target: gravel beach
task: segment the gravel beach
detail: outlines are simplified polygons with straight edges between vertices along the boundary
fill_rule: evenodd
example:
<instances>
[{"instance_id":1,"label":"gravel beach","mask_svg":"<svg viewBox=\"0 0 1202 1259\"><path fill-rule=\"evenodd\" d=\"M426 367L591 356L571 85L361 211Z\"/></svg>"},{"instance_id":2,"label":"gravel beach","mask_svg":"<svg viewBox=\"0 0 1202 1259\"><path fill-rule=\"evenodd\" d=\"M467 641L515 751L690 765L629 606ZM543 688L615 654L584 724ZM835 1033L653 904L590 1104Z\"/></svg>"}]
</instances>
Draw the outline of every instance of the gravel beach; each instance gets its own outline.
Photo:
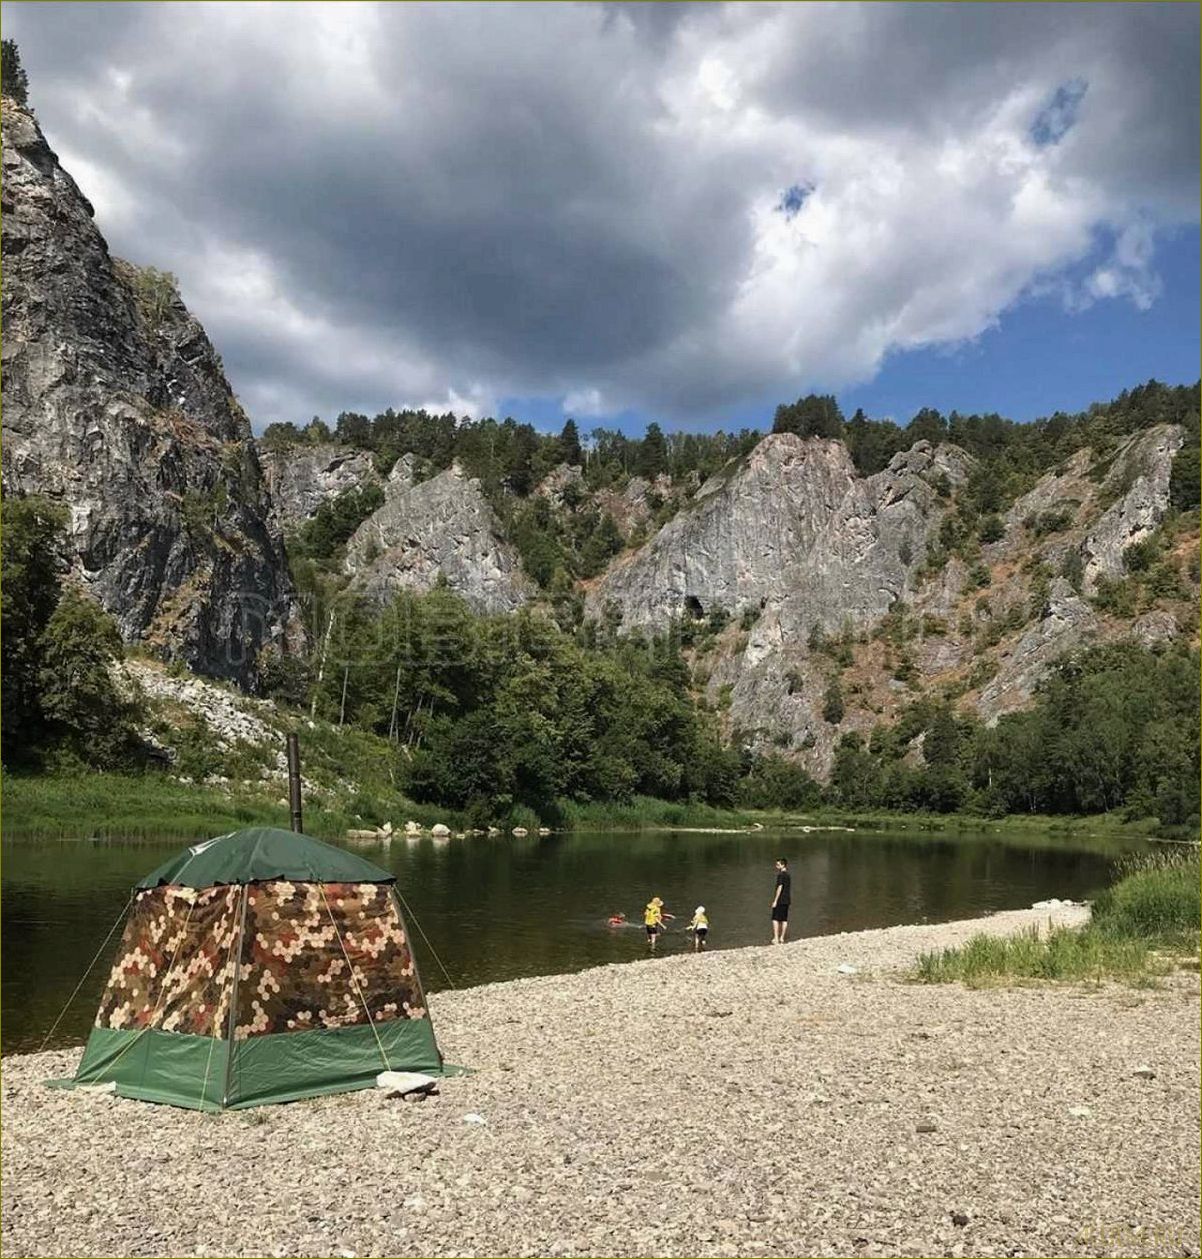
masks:
<instances>
[{"instance_id":1,"label":"gravel beach","mask_svg":"<svg viewBox=\"0 0 1202 1259\"><path fill-rule=\"evenodd\" d=\"M960 942L981 929L1005 933L1036 922L1080 920L1085 910L1013 911L977 921L895 928L615 966L434 995L432 1008L443 1054L476 1073L441 1081L439 1095L414 1104L372 1091L218 1117L40 1085L73 1070L79 1050L6 1058L3 1063L3 1253L7 1256L408 1256L1199 1255L1199 993L1196 973L1149 990L1114 986L992 989L913 985L898 974L924 950Z\"/></svg>"}]
</instances>

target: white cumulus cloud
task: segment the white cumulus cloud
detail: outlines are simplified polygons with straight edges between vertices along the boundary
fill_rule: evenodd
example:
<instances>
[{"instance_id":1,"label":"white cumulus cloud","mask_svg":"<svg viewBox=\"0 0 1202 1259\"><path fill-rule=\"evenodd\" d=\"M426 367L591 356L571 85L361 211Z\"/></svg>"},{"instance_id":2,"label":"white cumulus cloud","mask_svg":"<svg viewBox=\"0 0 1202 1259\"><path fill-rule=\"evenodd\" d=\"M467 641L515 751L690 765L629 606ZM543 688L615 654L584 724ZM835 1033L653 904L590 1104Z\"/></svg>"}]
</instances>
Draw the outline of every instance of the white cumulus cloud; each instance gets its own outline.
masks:
<instances>
[{"instance_id":1,"label":"white cumulus cloud","mask_svg":"<svg viewBox=\"0 0 1202 1259\"><path fill-rule=\"evenodd\" d=\"M6 33L20 42L40 120L91 198L114 251L176 272L256 421L423 403L479 415L507 396L558 398L566 412L589 418L636 407L675 420L707 421L752 399L868 380L890 353L975 339L1029 293L1057 291L1071 311L1099 301L1155 302L1159 234L1198 220L1198 10L1188 5L709 5L37 4L5 3Z\"/></svg>"}]
</instances>

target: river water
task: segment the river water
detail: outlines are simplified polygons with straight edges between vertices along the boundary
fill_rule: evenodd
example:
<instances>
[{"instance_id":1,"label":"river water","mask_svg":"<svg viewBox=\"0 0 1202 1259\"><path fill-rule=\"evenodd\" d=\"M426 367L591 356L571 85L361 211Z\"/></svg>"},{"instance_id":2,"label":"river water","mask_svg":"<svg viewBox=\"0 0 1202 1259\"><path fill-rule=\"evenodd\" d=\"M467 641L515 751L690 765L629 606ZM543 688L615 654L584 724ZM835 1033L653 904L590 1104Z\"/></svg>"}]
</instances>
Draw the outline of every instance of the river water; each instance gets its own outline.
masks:
<instances>
[{"instance_id":1,"label":"river water","mask_svg":"<svg viewBox=\"0 0 1202 1259\"><path fill-rule=\"evenodd\" d=\"M366 857L395 871L404 900L428 939L413 929L418 960L427 989L447 987L440 961L457 987L626 961L648 955L640 911L655 894L679 917L656 951L667 956L692 947L682 927L699 903L709 912L711 949L768 943L776 857L787 856L794 879L790 937L967 917L1051 898L1086 898L1110 882L1111 859L1093 852L980 836L921 836L880 833L703 834L683 832L610 832L518 839L419 840L363 850ZM38 1049L123 908L133 882L185 845L175 840L161 842L4 842L2 887L3 1053ZM47 1047L77 1044L85 1040L120 935L118 928L59 1023ZM635 926L610 930L604 920L616 910L624 911Z\"/></svg>"}]
</instances>

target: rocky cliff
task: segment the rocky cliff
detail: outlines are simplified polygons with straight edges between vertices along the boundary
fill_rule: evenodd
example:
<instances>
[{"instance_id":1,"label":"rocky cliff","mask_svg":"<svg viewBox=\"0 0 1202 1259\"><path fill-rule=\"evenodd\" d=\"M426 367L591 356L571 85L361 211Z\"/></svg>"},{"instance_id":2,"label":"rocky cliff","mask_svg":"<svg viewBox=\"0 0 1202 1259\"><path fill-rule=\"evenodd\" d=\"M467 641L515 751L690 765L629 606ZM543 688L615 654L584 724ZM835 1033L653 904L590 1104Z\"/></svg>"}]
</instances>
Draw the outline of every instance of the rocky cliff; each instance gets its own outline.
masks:
<instances>
[{"instance_id":1,"label":"rocky cliff","mask_svg":"<svg viewBox=\"0 0 1202 1259\"><path fill-rule=\"evenodd\" d=\"M975 462L958 447L919 442L874 476L860 478L843 443L783 434L767 437L745 458L708 480L688 506L638 550L620 557L587 595L590 615L619 614L623 630L661 630L673 621L710 626L735 619L714 641L689 649L697 679L731 731L740 731L762 750L784 750L822 777L829 769L839 736L894 717L920 694L942 695L990 720L1028 703L1039 680L1055 660L1090 641L1132 633L1145 642L1180 632L1171 605L1134 617L1111 616L1095 604L1100 582L1124 577L1129 547L1149 537L1166 517L1171 463L1183 440L1180 428L1162 424L1127 439L1107 460L1082 449L1040 481L1005 514L1000 538L980 548L975 564L941 550L943 534ZM1197 591L1181 591L1184 611Z\"/></svg>"},{"instance_id":2,"label":"rocky cliff","mask_svg":"<svg viewBox=\"0 0 1202 1259\"><path fill-rule=\"evenodd\" d=\"M30 112L6 98L3 102L3 482L5 494L40 493L68 507L71 556L78 580L116 618L123 635L208 674L249 682L262 647L296 633L293 594L279 532L272 525L260 466L247 421L205 332L184 306L169 276L112 259L85 197L59 164Z\"/></svg>"},{"instance_id":3,"label":"rocky cliff","mask_svg":"<svg viewBox=\"0 0 1202 1259\"><path fill-rule=\"evenodd\" d=\"M259 454L275 519L281 529L287 533L314 516L323 503L341 494L382 482L370 453L335 443L321 443L274 449L260 445Z\"/></svg>"},{"instance_id":4,"label":"rocky cliff","mask_svg":"<svg viewBox=\"0 0 1202 1259\"><path fill-rule=\"evenodd\" d=\"M1163 424L1136 433L1105 453L1079 449L1035 483L983 532L977 515L963 540L964 503L977 462L957 446L919 441L873 476L861 477L842 441L773 434L704 482L630 479L591 490L580 467L555 466L534 492L550 536L569 538L580 521L598 513L611 515L628 546L584 589L585 617L617 623L620 633L680 631L698 696L717 710L727 731L763 751L781 751L824 777L842 735L894 719L919 698L944 698L988 721L1027 704L1052 663L1089 642L1130 635L1149 643L1178 635L1197 599L1196 583L1180 563L1181 589L1142 594L1132 607L1109 607L1103 593L1127 579L1129 548L1153 536L1167 516L1171 465L1183 438L1178 426ZM426 590L442 579L479 612L505 612L539 597L476 481L456 465L420 484L408 455L397 463L384 485L385 503L357 528L346 547L345 569L354 588L379 601L398 589ZM285 517L296 522L330 499L377 476L365 453L335 446L301 447L268 462ZM637 540L667 515L672 517L640 545Z\"/></svg>"},{"instance_id":5,"label":"rocky cliff","mask_svg":"<svg viewBox=\"0 0 1202 1259\"><path fill-rule=\"evenodd\" d=\"M381 600L400 589L428 591L441 579L479 613L511 612L528 601L534 590L522 572L515 549L504 539L500 525L477 482L456 465L425 481L415 485L411 459L399 460L385 484L385 503L357 528L347 545L346 564L353 586L372 599Z\"/></svg>"},{"instance_id":6,"label":"rocky cliff","mask_svg":"<svg viewBox=\"0 0 1202 1259\"><path fill-rule=\"evenodd\" d=\"M938 523L945 505L935 487L962 483L972 460L956 447L920 442L873 478L860 479L843 442L779 434L766 437L744 460L714 476L699 489L691 506L676 516L640 550L622 560L590 591L588 609L598 615L607 604L617 607L626 628L663 626L671 617L709 615L716 607L733 614L774 608L783 637L804 639L816 627L837 631L847 619L860 626L882 616L905 589L907 580L924 558L929 533Z\"/></svg>"},{"instance_id":7,"label":"rocky cliff","mask_svg":"<svg viewBox=\"0 0 1202 1259\"><path fill-rule=\"evenodd\" d=\"M748 634L727 634L708 677L708 691L732 727L748 731L760 748L786 749L820 777L829 771L837 741L849 729L866 734L923 695L946 698L988 720L1027 705L1051 664L1088 643L1132 636L1145 643L1180 635L1196 618L1197 584L1171 592L1143 614L1112 615L1097 598L1098 582L1127 574L1127 548L1151 535L1167 515L1170 466L1182 436L1174 426L1160 426L1126 440L1102 475L1090 451L1080 451L1010 508L1002 539L981 548L980 562L970 566L953 554L932 569L923 562L971 461L955 448L913 448L882 473L849 487L842 506L829 514L818 542L790 564L789 593L779 600L770 595ZM832 687L838 688L841 714L827 710Z\"/></svg>"}]
</instances>

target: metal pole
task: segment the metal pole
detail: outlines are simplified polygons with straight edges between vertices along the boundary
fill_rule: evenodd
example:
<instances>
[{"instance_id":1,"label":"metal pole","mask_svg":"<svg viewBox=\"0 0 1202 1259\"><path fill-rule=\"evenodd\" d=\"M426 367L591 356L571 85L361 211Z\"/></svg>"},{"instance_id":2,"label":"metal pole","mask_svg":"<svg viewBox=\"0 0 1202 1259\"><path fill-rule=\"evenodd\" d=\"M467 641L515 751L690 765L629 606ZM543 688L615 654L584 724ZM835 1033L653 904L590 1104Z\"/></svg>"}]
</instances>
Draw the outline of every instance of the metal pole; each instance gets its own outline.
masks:
<instances>
[{"instance_id":1,"label":"metal pole","mask_svg":"<svg viewBox=\"0 0 1202 1259\"><path fill-rule=\"evenodd\" d=\"M300 761L298 737L296 733L289 733L286 740L288 769L291 827L294 832L303 832L302 814Z\"/></svg>"}]
</instances>

